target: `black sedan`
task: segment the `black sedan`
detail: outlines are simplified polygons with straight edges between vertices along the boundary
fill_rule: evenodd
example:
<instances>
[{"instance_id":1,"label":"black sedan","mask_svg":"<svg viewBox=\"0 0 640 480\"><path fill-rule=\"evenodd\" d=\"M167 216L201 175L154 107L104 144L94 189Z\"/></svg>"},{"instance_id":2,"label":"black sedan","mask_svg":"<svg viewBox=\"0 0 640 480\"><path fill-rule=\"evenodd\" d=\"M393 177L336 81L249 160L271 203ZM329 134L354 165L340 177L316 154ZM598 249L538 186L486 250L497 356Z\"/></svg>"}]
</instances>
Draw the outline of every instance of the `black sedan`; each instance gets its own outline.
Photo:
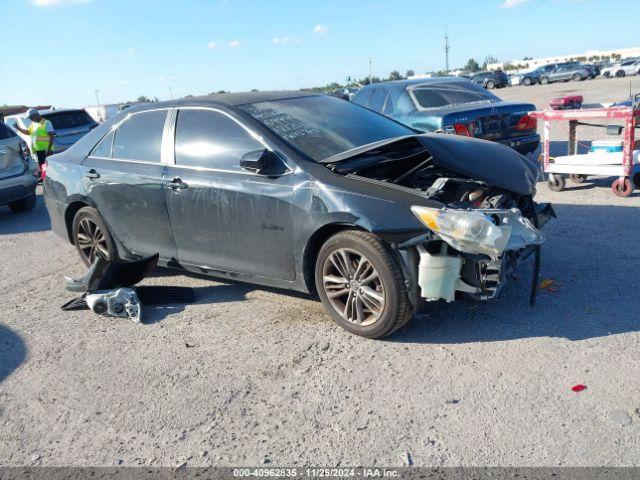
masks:
<instances>
[{"instance_id":1,"label":"black sedan","mask_svg":"<svg viewBox=\"0 0 640 480\"><path fill-rule=\"evenodd\" d=\"M497 295L512 269L546 239L539 229L550 209L532 201L538 168L518 153L497 143L442 134L422 134L363 107L329 96L308 93L261 93L229 94L134 107L96 128L66 152L50 157L45 184L45 198L54 231L75 245L85 265L97 258L132 260L158 253L163 264L192 272L318 294L334 320L352 333L372 338L385 337L405 324L422 301L453 300L464 294L483 301Z\"/></svg>"}]
</instances>

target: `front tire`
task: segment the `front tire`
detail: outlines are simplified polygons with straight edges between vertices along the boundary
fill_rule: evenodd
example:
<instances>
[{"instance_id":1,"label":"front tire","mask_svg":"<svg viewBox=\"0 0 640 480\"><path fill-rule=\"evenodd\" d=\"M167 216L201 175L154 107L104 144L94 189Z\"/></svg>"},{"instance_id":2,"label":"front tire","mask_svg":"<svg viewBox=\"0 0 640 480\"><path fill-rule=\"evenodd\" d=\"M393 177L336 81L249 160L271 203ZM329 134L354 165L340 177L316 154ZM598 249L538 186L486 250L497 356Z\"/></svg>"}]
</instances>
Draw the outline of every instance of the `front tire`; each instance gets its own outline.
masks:
<instances>
[{"instance_id":1,"label":"front tire","mask_svg":"<svg viewBox=\"0 0 640 480\"><path fill-rule=\"evenodd\" d=\"M572 78L575 81L579 81L583 80L583 79L580 73L575 73Z\"/></svg>"},{"instance_id":2,"label":"front tire","mask_svg":"<svg viewBox=\"0 0 640 480\"><path fill-rule=\"evenodd\" d=\"M527 77L526 76L523 80L523 85L528 86L532 85L532 81L531 78Z\"/></svg>"},{"instance_id":3,"label":"front tire","mask_svg":"<svg viewBox=\"0 0 640 480\"><path fill-rule=\"evenodd\" d=\"M35 208L37 202L36 197L36 193L26 198L13 202L9 203L8 206L14 213L23 213L31 211Z\"/></svg>"},{"instance_id":4,"label":"front tire","mask_svg":"<svg viewBox=\"0 0 640 480\"><path fill-rule=\"evenodd\" d=\"M369 338L382 338L392 333L406 324L413 317L413 312L400 266L388 247L373 235L367 232L350 230L338 233L327 240L320 250L316 261L315 274L316 288L323 304L335 322L346 330L353 334Z\"/></svg>"},{"instance_id":5,"label":"front tire","mask_svg":"<svg viewBox=\"0 0 640 480\"><path fill-rule=\"evenodd\" d=\"M549 81L548 77L541 77L540 80L540 84L545 85L549 83Z\"/></svg>"},{"instance_id":6,"label":"front tire","mask_svg":"<svg viewBox=\"0 0 640 480\"><path fill-rule=\"evenodd\" d=\"M96 209L89 207L82 207L76 214L73 220L72 229L72 236L74 244L83 262L86 266L90 266L95 260L99 256L106 260L112 261L117 259L115 244L111 235L104 221Z\"/></svg>"},{"instance_id":7,"label":"front tire","mask_svg":"<svg viewBox=\"0 0 640 480\"><path fill-rule=\"evenodd\" d=\"M494 81L492 80L488 80L486 84L486 89L490 89L488 90L494 89L496 85Z\"/></svg>"},{"instance_id":8,"label":"front tire","mask_svg":"<svg viewBox=\"0 0 640 480\"><path fill-rule=\"evenodd\" d=\"M623 70L618 70L615 75L617 78L621 78L625 77L625 71Z\"/></svg>"}]
</instances>

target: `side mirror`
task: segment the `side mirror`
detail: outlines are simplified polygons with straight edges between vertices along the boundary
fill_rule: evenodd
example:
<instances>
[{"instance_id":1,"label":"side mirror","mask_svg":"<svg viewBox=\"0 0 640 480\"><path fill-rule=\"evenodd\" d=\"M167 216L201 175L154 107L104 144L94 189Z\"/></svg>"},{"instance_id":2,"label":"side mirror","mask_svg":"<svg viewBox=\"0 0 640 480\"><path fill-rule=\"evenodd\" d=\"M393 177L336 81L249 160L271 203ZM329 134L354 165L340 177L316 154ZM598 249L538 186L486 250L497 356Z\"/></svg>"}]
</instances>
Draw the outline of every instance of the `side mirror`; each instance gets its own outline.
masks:
<instances>
[{"instance_id":1,"label":"side mirror","mask_svg":"<svg viewBox=\"0 0 640 480\"><path fill-rule=\"evenodd\" d=\"M240 160L240 167L245 170L260 174L281 174L276 170L280 170L277 165L285 166L280 159L275 153L267 149L256 150L251 151L242 156Z\"/></svg>"}]
</instances>

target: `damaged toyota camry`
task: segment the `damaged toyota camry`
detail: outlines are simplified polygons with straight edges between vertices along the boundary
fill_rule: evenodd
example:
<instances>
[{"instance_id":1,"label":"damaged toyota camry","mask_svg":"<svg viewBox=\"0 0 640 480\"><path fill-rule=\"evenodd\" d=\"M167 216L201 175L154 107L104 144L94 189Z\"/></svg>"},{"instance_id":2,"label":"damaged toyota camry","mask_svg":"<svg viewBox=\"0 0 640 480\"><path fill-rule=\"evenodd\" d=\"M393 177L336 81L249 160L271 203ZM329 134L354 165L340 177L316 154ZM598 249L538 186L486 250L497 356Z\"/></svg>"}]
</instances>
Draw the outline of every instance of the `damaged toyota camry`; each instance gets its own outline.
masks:
<instances>
[{"instance_id":1,"label":"damaged toyota camry","mask_svg":"<svg viewBox=\"0 0 640 480\"><path fill-rule=\"evenodd\" d=\"M463 295L482 301L496 297L515 268L533 252L538 262L539 247L546 239L540 228L553 213L551 206L534 202L537 165L508 147L486 141L444 134L422 134L372 111L334 97L296 92L260 92L213 96L140 106L126 111L97 128L65 152L49 157L44 195L54 231L73 244L87 266L100 256L106 259L134 260L159 253L160 264L201 274L317 294L333 319L349 332L371 338L385 337L405 325L424 301L453 301Z\"/></svg>"}]
</instances>

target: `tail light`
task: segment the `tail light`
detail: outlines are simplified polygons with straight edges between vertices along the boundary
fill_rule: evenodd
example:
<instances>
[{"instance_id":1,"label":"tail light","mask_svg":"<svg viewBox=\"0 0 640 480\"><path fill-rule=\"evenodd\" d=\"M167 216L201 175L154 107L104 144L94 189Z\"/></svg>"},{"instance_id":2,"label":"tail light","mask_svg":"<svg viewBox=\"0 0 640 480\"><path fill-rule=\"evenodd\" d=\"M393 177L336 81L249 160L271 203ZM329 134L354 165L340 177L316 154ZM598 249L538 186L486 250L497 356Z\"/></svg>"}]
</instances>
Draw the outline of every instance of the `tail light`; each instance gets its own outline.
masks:
<instances>
[{"instance_id":1,"label":"tail light","mask_svg":"<svg viewBox=\"0 0 640 480\"><path fill-rule=\"evenodd\" d=\"M522 131L525 130L537 130L537 119L525 113L519 120L516 126L516 130Z\"/></svg>"},{"instance_id":2,"label":"tail light","mask_svg":"<svg viewBox=\"0 0 640 480\"><path fill-rule=\"evenodd\" d=\"M20 143L20 155L23 161L27 166L28 168L29 164L29 160L31 156L31 154L26 142L22 141Z\"/></svg>"},{"instance_id":3,"label":"tail light","mask_svg":"<svg viewBox=\"0 0 640 480\"><path fill-rule=\"evenodd\" d=\"M472 136L470 131L467 125L461 123L457 123L453 125L453 126L455 133L455 134L465 136Z\"/></svg>"}]
</instances>

